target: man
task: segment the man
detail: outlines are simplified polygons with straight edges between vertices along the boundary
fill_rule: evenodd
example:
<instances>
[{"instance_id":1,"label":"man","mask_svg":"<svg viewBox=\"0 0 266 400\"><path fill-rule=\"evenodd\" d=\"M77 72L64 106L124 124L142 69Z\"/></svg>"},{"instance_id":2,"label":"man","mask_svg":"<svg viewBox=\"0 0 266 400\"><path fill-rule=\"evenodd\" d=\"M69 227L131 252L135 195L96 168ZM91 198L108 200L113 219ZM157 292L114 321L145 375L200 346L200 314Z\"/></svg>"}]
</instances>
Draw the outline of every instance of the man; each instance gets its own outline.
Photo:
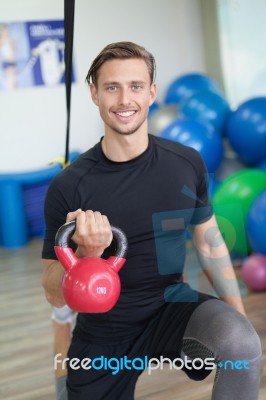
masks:
<instances>
[{"instance_id":1,"label":"man","mask_svg":"<svg viewBox=\"0 0 266 400\"><path fill-rule=\"evenodd\" d=\"M106 257L112 254L112 235L110 224L120 227L126 234L129 245L126 263L120 272L122 288L118 302L111 311L101 314L78 314L68 355L69 359L67 383L68 399L73 400L93 399L128 400L133 399L135 386L141 370L134 368L122 368L115 375L111 368L96 368L71 368L71 359L91 359L119 360L126 356L128 360L166 357L172 360L182 357L188 360L213 358L218 366L212 396L212 400L256 400L259 392L261 350L258 336L246 317L228 252L219 232L207 194L206 171L202 159L195 150L148 134L147 118L149 107L156 99L156 86L154 81L155 63L153 56L142 47L130 42L121 42L107 45L93 62L87 76L92 99L98 108L104 124L105 133L101 141L55 178L48 192L45 209L47 228L43 251L44 267L43 284L48 302L57 307L63 307L65 302L60 286L65 271L56 258L53 248L56 231L66 221L76 220L76 229L72 238L77 257L100 256ZM185 233L188 226L192 227L195 246L204 271L216 290L220 299L192 290L182 279L185 249ZM205 368L198 369L194 363L194 368L184 366L184 370L192 379L201 380L211 372ZM223 368L224 362L228 360L242 360L244 367L240 369Z\"/></svg>"}]
</instances>

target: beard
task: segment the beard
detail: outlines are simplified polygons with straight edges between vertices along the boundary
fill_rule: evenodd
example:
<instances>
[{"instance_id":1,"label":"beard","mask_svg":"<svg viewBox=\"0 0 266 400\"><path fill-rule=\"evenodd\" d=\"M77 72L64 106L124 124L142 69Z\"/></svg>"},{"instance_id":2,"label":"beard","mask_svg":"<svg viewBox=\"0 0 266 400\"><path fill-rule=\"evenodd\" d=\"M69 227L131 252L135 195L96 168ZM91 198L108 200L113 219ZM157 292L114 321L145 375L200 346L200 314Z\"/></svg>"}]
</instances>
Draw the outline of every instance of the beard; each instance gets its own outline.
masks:
<instances>
[{"instance_id":1,"label":"beard","mask_svg":"<svg viewBox=\"0 0 266 400\"><path fill-rule=\"evenodd\" d=\"M113 131L119 134L124 136L128 136L134 134L139 129L141 125L138 126L134 128L132 128L127 131L122 130L117 128L118 127L111 127Z\"/></svg>"},{"instance_id":2,"label":"beard","mask_svg":"<svg viewBox=\"0 0 266 400\"><path fill-rule=\"evenodd\" d=\"M130 126L124 125L122 126L118 124L114 123L111 122L107 124L109 128L118 134L124 136L128 136L133 134L137 132L142 126L145 122L147 117L141 120Z\"/></svg>"}]
</instances>

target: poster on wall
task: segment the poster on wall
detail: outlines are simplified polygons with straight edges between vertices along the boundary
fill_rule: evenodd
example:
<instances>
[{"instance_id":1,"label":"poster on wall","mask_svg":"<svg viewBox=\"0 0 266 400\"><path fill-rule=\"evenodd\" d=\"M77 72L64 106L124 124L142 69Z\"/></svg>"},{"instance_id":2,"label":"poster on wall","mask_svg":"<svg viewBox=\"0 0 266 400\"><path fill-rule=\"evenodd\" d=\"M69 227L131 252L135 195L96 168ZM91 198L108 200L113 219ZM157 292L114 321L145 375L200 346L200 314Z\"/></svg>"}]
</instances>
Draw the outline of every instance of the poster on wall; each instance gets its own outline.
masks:
<instances>
[{"instance_id":1,"label":"poster on wall","mask_svg":"<svg viewBox=\"0 0 266 400\"><path fill-rule=\"evenodd\" d=\"M0 90L8 90L36 86L43 86L50 87L65 83L64 46L64 20L52 20L50 21L20 22L0 23ZM75 81L74 70L72 73L72 81Z\"/></svg>"}]
</instances>

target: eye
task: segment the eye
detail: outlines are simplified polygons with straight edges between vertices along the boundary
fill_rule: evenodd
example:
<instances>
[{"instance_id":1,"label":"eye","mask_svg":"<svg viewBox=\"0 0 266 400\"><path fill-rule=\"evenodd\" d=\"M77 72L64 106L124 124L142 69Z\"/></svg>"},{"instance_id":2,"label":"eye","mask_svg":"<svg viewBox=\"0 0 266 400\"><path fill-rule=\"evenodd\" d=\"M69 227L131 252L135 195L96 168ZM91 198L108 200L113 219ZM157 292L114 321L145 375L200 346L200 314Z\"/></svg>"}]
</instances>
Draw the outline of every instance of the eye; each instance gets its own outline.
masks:
<instances>
[{"instance_id":1,"label":"eye","mask_svg":"<svg viewBox=\"0 0 266 400\"><path fill-rule=\"evenodd\" d=\"M118 87L117 89L117 86L111 85L113 86L108 86L107 89L107 91L112 93L117 91Z\"/></svg>"},{"instance_id":2,"label":"eye","mask_svg":"<svg viewBox=\"0 0 266 400\"><path fill-rule=\"evenodd\" d=\"M140 91L142 88L142 86L140 85L132 85L132 90L135 91Z\"/></svg>"}]
</instances>

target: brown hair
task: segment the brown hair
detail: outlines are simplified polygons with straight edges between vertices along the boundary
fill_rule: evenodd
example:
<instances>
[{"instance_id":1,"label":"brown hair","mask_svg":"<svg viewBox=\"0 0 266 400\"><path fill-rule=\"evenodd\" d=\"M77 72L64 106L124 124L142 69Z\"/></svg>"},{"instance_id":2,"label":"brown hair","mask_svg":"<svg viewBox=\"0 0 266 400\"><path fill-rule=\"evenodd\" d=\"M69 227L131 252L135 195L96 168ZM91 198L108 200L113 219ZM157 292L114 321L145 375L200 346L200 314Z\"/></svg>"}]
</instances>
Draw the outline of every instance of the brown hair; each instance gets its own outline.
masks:
<instances>
[{"instance_id":1,"label":"brown hair","mask_svg":"<svg viewBox=\"0 0 266 400\"><path fill-rule=\"evenodd\" d=\"M97 85L97 81L100 67L107 61L115 59L130 59L135 58L144 60L148 68L149 73L152 84L155 79L155 75L156 67L155 60L152 54L143 47L134 43L130 42L118 42L116 43L112 43L106 46L93 61L86 77L85 81L89 84L93 83L93 84Z\"/></svg>"}]
</instances>

